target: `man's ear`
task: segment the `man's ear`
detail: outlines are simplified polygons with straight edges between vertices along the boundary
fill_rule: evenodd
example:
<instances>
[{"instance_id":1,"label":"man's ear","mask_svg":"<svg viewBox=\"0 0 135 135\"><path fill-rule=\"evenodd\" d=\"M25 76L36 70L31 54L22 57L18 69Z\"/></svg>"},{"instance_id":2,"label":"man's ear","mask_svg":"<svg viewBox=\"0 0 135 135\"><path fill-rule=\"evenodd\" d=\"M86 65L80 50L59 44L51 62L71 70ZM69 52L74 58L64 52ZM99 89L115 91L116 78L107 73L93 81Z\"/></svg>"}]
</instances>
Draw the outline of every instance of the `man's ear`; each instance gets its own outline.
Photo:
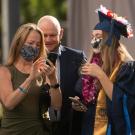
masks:
<instances>
[{"instance_id":1,"label":"man's ear","mask_svg":"<svg viewBox=\"0 0 135 135\"><path fill-rule=\"evenodd\" d=\"M60 40L63 38L64 30L65 29L61 28L60 33Z\"/></svg>"}]
</instances>

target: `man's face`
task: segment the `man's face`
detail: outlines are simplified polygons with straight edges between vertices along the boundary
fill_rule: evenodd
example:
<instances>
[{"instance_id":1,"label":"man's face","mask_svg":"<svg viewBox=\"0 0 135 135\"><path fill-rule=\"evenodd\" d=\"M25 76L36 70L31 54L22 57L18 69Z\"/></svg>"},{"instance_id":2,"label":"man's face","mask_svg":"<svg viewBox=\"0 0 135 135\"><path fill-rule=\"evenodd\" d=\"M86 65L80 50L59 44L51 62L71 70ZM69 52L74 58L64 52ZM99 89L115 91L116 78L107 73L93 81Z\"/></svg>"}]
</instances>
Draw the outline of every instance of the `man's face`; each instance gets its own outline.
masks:
<instances>
[{"instance_id":1,"label":"man's face","mask_svg":"<svg viewBox=\"0 0 135 135\"><path fill-rule=\"evenodd\" d=\"M49 51L49 52L53 52L57 50L60 44L60 40L61 40L63 34L62 29L60 31L57 27L57 25L56 27L53 23L49 22L45 22L39 26L42 31L43 31L45 40L45 44L47 48Z\"/></svg>"}]
</instances>

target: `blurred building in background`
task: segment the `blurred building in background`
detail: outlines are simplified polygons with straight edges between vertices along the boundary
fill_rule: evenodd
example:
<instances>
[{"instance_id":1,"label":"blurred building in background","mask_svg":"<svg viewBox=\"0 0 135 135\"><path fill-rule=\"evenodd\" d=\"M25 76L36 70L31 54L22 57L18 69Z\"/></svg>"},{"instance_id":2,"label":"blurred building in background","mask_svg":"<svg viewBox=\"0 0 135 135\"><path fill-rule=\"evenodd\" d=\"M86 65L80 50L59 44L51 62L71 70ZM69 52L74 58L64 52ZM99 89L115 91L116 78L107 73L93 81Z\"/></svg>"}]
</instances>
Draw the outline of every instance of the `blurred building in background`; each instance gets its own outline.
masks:
<instances>
[{"instance_id":1,"label":"blurred building in background","mask_svg":"<svg viewBox=\"0 0 135 135\"><path fill-rule=\"evenodd\" d=\"M2 0L0 1L1 9L1 21L0 25L1 24L0 28L1 32L0 31L1 36L0 45L1 49L0 58L1 58L0 60L4 63L7 57L8 52L9 48L9 44L11 43L11 40L15 32L19 25L20 19L19 19L20 17L19 10L20 12L19 8L20 10L19 6L20 8L19 0Z\"/></svg>"},{"instance_id":2,"label":"blurred building in background","mask_svg":"<svg viewBox=\"0 0 135 135\"><path fill-rule=\"evenodd\" d=\"M135 10L135 1L133 0L57 0L59 1L53 0L0 0L0 6L1 10L0 15L0 61L4 63L6 59L10 43L13 36L16 30L20 24L28 22L32 22L36 23L39 18L44 15L49 14L54 16L58 18L65 30L64 37L62 41L63 44L73 48L85 50L84 51L88 57L90 47L91 33L91 32L95 25L98 21L98 17L95 12L95 8L96 10L101 4L112 10L118 14L118 15L125 16L129 21L132 25L134 31L135 29L135 14L134 16ZM134 42L135 44L135 39L134 37L130 39L127 39L121 38L122 43L124 43L129 51L135 59L135 52L134 54L135 47Z\"/></svg>"},{"instance_id":3,"label":"blurred building in background","mask_svg":"<svg viewBox=\"0 0 135 135\"><path fill-rule=\"evenodd\" d=\"M83 49L88 56L89 52L90 44L91 36L90 38L91 32L92 30L97 23L98 21L98 15L96 15L95 10L96 9L102 4L104 6L110 9L119 15L120 15L127 18L131 24L133 29L135 32L135 1L133 0L68 0L69 5L68 6L68 20L67 18L68 24L68 40L69 44L71 47ZM135 58L135 37L129 39L123 38L121 36L121 42L126 45L127 48L133 57ZM134 31L134 35L135 35L135 33Z\"/></svg>"}]
</instances>

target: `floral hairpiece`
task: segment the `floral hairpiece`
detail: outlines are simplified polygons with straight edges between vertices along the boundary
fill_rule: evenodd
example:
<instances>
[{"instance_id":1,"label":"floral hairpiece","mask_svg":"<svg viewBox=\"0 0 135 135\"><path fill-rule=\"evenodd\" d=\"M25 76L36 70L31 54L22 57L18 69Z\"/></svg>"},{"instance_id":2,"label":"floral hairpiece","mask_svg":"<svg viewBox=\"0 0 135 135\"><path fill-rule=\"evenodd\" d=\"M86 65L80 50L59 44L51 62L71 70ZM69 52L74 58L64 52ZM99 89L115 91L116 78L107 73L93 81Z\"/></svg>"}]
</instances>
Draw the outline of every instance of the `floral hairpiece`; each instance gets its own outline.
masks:
<instances>
[{"instance_id":1,"label":"floral hairpiece","mask_svg":"<svg viewBox=\"0 0 135 135\"><path fill-rule=\"evenodd\" d=\"M113 12L102 5L99 6L101 7L97 9L96 12L100 12L104 14L110 18L111 18L122 24L126 25L127 31L128 37L127 35L128 38L133 37L133 30L130 23L128 22L129 21L124 18L125 17L119 16L115 13L113 13Z\"/></svg>"}]
</instances>

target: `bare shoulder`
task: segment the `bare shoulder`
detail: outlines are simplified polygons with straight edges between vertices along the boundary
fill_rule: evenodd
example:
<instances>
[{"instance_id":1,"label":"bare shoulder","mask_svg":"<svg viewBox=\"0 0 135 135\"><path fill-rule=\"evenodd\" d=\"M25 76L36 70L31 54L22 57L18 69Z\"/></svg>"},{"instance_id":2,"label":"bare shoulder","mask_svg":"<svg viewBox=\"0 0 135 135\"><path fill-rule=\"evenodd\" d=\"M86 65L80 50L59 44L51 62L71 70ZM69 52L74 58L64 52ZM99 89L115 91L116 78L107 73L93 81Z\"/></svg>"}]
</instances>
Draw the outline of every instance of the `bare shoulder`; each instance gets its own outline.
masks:
<instances>
[{"instance_id":1,"label":"bare shoulder","mask_svg":"<svg viewBox=\"0 0 135 135\"><path fill-rule=\"evenodd\" d=\"M11 75L9 70L6 66L0 65L0 78L5 77L10 77Z\"/></svg>"}]
</instances>

